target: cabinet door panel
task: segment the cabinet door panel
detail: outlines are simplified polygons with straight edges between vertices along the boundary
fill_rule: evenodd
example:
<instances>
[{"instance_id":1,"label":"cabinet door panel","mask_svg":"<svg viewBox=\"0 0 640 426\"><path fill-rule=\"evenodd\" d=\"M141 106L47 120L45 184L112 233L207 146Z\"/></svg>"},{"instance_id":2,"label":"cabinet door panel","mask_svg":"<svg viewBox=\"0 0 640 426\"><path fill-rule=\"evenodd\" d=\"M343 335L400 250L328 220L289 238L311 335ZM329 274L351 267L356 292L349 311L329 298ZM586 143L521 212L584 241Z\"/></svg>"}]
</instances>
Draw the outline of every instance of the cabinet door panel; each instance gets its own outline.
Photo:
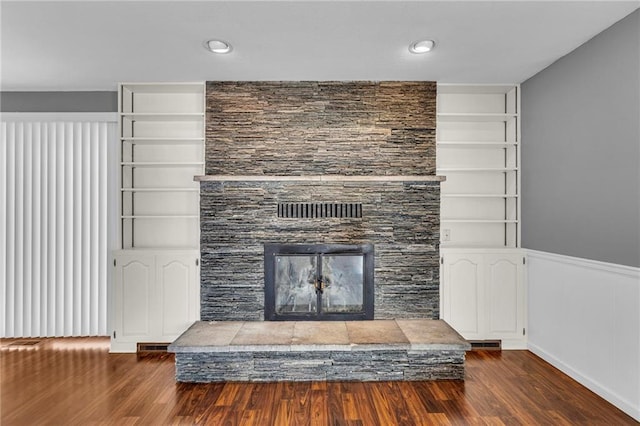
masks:
<instances>
[{"instance_id":1,"label":"cabinet door panel","mask_svg":"<svg viewBox=\"0 0 640 426\"><path fill-rule=\"evenodd\" d=\"M524 316L523 274L522 265L522 257L517 255L488 255L487 260L486 287L489 312L487 317L488 321L488 336L494 338L517 338L522 336L522 331Z\"/></svg>"},{"instance_id":2,"label":"cabinet door panel","mask_svg":"<svg viewBox=\"0 0 640 426\"><path fill-rule=\"evenodd\" d=\"M180 256L157 256L158 295L162 313L161 322L161 336L176 337L187 329L193 322L193 309L192 296L195 277L195 256L182 255Z\"/></svg>"},{"instance_id":3,"label":"cabinet door panel","mask_svg":"<svg viewBox=\"0 0 640 426\"><path fill-rule=\"evenodd\" d=\"M147 335L150 331L150 325L151 308L148 297L153 281L153 260L151 256L135 258L125 257L117 259L116 296L118 300L119 313L118 317L120 324L115 325L120 329L122 338Z\"/></svg>"},{"instance_id":4,"label":"cabinet door panel","mask_svg":"<svg viewBox=\"0 0 640 426\"><path fill-rule=\"evenodd\" d=\"M481 260L480 256L448 255L445 259L445 319L449 324L466 338L478 338L480 331L480 311L478 307L482 306L483 300L481 289Z\"/></svg>"}]
</instances>

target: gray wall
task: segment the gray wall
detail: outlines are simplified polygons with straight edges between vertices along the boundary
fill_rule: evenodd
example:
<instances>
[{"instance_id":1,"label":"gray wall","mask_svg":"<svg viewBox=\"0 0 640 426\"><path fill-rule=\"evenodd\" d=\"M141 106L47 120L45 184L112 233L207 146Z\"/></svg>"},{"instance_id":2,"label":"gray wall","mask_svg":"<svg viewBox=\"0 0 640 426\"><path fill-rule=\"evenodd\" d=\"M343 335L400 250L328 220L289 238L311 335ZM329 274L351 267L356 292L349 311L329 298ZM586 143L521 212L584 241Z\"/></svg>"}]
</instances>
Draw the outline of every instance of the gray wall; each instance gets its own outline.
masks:
<instances>
[{"instance_id":1,"label":"gray wall","mask_svg":"<svg viewBox=\"0 0 640 426\"><path fill-rule=\"evenodd\" d=\"M640 266L640 11L636 11L522 84L522 241L525 248L632 266Z\"/></svg>"},{"instance_id":2,"label":"gray wall","mask_svg":"<svg viewBox=\"0 0 640 426\"><path fill-rule=\"evenodd\" d=\"M0 112L117 112L117 92L92 91L90 92L4 92L0 93Z\"/></svg>"}]
</instances>

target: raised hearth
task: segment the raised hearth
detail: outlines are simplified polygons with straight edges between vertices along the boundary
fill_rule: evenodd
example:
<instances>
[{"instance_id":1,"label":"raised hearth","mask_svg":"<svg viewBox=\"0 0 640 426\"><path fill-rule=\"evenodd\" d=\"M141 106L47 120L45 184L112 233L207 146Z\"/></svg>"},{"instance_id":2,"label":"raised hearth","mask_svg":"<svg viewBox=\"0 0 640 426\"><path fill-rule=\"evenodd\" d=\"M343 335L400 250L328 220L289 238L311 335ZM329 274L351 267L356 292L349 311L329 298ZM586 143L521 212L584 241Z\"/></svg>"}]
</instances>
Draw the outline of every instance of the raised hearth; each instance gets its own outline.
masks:
<instances>
[{"instance_id":1,"label":"raised hearth","mask_svg":"<svg viewBox=\"0 0 640 426\"><path fill-rule=\"evenodd\" d=\"M197 322L168 348L176 354L176 380L182 382L263 381L330 381L445 380L464 380L464 365L465 353L471 346L442 320L408 319L403 320L346 321L315 322L311 321L261 322L226 321L222 322Z\"/></svg>"}]
</instances>

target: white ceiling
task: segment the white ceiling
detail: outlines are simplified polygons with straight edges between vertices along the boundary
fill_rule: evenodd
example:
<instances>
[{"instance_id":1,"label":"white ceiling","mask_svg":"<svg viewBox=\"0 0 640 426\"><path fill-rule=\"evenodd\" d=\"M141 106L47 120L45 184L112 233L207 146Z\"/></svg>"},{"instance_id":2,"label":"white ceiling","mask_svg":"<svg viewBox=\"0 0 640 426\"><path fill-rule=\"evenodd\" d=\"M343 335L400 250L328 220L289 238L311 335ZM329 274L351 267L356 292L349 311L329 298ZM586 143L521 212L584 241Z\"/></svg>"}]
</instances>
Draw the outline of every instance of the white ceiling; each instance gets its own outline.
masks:
<instances>
[{"instance_id":1,"label":"white ceiling","mask_svg":"<svg viewBox=\"0 0 640 426\"><path fill-rule=\"evenodd\" d=\"M8 91L31 90L115 90L117 82L233 80L434 80L442 82L485 83L520 83L638 8L640 0L630 1L335 1L81 1L4 1L0 3L1 27L1 88ZM215 55L204 49L203 42L211 38L222 38L232 43L234 51L227 55ZM435 39L438 47L428 55L413 55L408 52L409 42L425 38Z\"/></svg>"}]
</instances>

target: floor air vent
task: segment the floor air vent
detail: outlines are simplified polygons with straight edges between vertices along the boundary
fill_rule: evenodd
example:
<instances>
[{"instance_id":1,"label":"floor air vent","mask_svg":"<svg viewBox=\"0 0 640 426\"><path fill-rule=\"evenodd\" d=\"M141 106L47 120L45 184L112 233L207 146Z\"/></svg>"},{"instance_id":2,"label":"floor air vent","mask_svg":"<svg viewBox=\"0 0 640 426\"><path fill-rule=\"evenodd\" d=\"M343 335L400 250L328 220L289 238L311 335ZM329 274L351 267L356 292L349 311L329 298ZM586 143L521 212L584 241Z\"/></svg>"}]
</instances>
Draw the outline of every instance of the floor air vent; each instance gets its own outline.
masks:
<instances>
[{"instance_id":1,"label":"floor air vent","mask_svg":"<svg viewBox=\"0 0 640 426\"><path fill-rule=\"evenodd\" d=\"M137 343L137 353L166 353L169 345L169 343Z\"/></svg>"},{"instance_id":2,"label":"floor air vent","mask_svg":"<svg viewBox=\"0 0 640 426\"><path fill-rule=\"evenodd\" d=\"M472 350L497 350L497 351L501 350L501 340L479 340L477 341L469 341L472 347Z\"/></svg>"},{"instance_id":3,"label":"floor air vent","mask_svg":"<svg viewBox=\"0 0 640 426\"><path fill-rule=\"evenodd\" d=\"M280 218L362 218L362 203L278 203L277 210L277 216Z\"/></svg>"}]
</instances>

